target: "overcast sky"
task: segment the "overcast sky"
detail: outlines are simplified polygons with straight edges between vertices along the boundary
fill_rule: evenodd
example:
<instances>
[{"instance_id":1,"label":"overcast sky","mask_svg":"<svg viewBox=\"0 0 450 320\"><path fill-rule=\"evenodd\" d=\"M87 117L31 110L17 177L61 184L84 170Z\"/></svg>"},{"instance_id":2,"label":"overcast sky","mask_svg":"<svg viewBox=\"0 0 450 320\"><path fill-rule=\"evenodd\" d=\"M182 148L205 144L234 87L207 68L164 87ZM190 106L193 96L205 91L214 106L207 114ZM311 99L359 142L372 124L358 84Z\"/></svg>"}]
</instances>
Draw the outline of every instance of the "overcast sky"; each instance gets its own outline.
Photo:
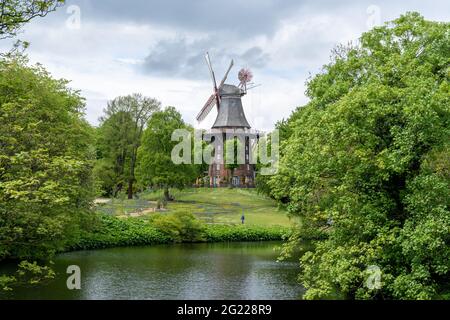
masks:
<instances>
[{"instance_id":1,"label":"overcast sky","mask_svg":"<svg viewBox=\"0 0 450 320\"><path fill-rule=\"evenodd\" d=\"M66 5L44 19L38 19L29 24L19 38L32 43L27 52L32 62L41 62L55 77L69 79L72 87L81 91L87 102L86 118L95 126L107 101L117 96L138 92L159 99L164 106L173 105L180 111L186 121L198 127L194 118L212 92L212 85L203 56L208 50L219 82L232 58L236 63L226 82L237 85L237 73L241 67L249 67L254 73L254 82L262 85L249 93L243 101L248 120L254 129L269 130L277 120L288 117L294 108L307 102L304 92L306 79L319 71L322 65L328 63L331 49L337 44L357 40L361 33L372 27L393 19L408 11L418 11L428 20L450 21L450 1L355 1L227 0L158 1L140 0L68 0ZM200 127L209 127L217 115L213 111ZM0 48L4 50L11 44L7 41L1 41Z\"/></svg>"}]
</instances>

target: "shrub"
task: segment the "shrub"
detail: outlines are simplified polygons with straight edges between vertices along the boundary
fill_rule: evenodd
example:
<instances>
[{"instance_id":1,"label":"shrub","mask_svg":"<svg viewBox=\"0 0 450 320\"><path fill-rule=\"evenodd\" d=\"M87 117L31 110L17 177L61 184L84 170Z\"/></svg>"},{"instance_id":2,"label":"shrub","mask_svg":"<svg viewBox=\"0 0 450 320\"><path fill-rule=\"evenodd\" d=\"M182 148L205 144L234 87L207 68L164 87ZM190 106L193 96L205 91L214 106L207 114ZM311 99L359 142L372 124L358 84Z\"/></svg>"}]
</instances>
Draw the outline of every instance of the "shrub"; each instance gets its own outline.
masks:
<instances>
[{"instance_id":1,"label":"shrub","mask_svg":"<svg viewBox=\"0 0 450 320\"><path fill-rule=\"evenodd\" d=\"M154 216L152 219L152 225L158 230L169 237L175 242L198 242L204 240L204 235L205 225L200 221L191 213L178 212L173 214L163 215L159 214Z\"/></svg>"},{"instance_id":2,"label":"shrub","mask_svg":"<svg viewBox=\"0 0 450 320\"><path fill-rule=\"evenodd\" d=\"M145 245L169 243L172 239L159 231L148 222L142 219L132 218L124 219L120 219L116 217L105 215L99 215L97 222L92 231L82 233L79 239L71 245L66 248L68 250L83 250L122 246Z\"/></svg>"},{"instance_id":3,"label":"shrub","mask_svg":"<svg viewBox=\"0 0 450 320\"><path fill-rule=\"evenodd\" d=\"M223 225L210 225L206 230L206 240L209 242L225 242L248 241L270 241L283 240L285 236L289 233L289 229L285 227L271 227L249 226L235 225L237 226Z\"/></svg>"},{"instance_id":4,"label":"shrub","mask_svg":"<svg viewBox=\"0 0 450 320\"><path fill-rule=\"evenodd\" d=\"M153 216L148 220L140 218L128 218L122 219L112 216L100 214L98 215L95 223L89 232L83 232L78 239L70 245L66 247L66 251L75 250L84 250L105 248L112 247L163 244L178 242L227 242L250 241L277 241L285 239L290 234L290 229L285 227L278 227L246 226L238 225L234 226L228 225L206 225L197 219L193 214L185 213L175 213L166 215L158 214Z\"/></svg>"}]
</instances>

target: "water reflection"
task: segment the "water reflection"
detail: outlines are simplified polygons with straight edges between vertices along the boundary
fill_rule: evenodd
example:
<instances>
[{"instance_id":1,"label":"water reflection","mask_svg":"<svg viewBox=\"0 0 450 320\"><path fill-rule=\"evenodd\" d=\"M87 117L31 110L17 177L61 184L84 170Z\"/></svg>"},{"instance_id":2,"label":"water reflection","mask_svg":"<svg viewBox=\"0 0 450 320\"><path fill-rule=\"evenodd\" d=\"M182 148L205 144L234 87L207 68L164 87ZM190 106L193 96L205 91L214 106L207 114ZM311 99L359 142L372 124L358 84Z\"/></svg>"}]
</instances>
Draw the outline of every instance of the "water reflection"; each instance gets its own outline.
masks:
<instances>
[{"instance_id":1,"label":"water reflection","mask_svg":"<svg viewBox=\"0 0 450 320\"><path fill-rule=\"evenodd\" d=\"M59 255L55 260L55 268L58 273L58 278L48 284L31 289L20 288L0 298L15 299L298 299L304 290L296 281L297 267L295 262L276 263L277 252L272 249L279 243L265 243L200 244L122 248L76 252ZM66 287L66 267L73 264L81 266L82 289L78 291L69 291Z\"/></svg>"}]
</instances>

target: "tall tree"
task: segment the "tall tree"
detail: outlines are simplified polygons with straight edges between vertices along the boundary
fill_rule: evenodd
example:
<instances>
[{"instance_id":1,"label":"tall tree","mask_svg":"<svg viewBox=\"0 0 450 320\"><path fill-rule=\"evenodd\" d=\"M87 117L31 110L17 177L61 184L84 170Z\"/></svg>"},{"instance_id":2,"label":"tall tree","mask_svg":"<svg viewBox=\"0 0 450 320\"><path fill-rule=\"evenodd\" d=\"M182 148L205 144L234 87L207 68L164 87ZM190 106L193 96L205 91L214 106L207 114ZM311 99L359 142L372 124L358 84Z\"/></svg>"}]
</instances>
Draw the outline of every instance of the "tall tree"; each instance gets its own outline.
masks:
<instances>
[{"instance_id":1,"label":"tall tree","mask_svg":"<svg viewBox=\"0 0 450 320\"><path fill-rule=\"evenodd\" d=\"M307 289L305 299L330 297L337 291L349 298L431 299L449 289L450 259L450 199L449 195L450 181L449 165L450 153L450 40L450 24L426 21L416 13L409 13L394 21L363 34L358 45L341 51L323 71L308 82L307 93L312 101L292 115L295 121L289 121L289 139L283 143L279 174L269 180L272 196L287 203L290 213L302 217L302 222L291 242L294 246L302 239L314 238L312 250L301 257L301 278ZM378 283L368 283L372 276L379 277ZM378 275L370 273L379 269Z\"/></svg>"},{"instance_id":2,"label":"tall tree","mask_svg":"<svg viewBox=\"0 0 450 320\"><path fill-rule=\"evenodd\" d=\"M64 4L65 0L0 0L0 39L15 37L22 27L36 17L45 17L48 13L53 11Z\"/></svg>"},{"instance_id":3,"label":"tall tree","mask_svg":"<svg viewBox=\"0 0 450 320\"><path fill-rule=\"evenodd\" d=\"M177 129L186 129L192 132L192 127L190 127L183 121L180 113L173 107L167 107L165 110L154 113L149 122L142 138L142 145L139 149L138 155L139 161L139 167L137 172L138 179L142 185L152 185L163 189L166 200L170 200L170 188L181 188L194 182L197 177L200 166L196 166L192 164L175 164L172 160L171 155L173 148L179 143L171 140L173 132Z\"/></svg>"},{"instance_id":4,"label":"tall tree","mask_svg":"<svg viewBox=\"0 0 450 320\"><path fill-rule=\"evenodd\" d=\"M133 145L133 122L130 113L121 111L110 116L102 122L101 126L97 130L97 152L98 160L94 169L95 175L100 182L101 188L106 195L111 195L116 197L118 192L121 191L127 182L129 163L131 146Z\"/></svg>"},{"instance_id":5,"label":"tall tree","mask_svg":"<svg viewBox=\"0 0 450 320\"><path fill-rule=\"evenodd\" d=\"M0 259L46 259L59 250L74 236L81 223L89 216L92 199L92 186L91 171L94 158L92 143L92 129L83 117L84 102L78 93L67 87L67 81L55 80L41 67L29 67L26 60L4 60L0 61L0 255ZM0 276L0 286L5 278Z\"/></svg>"},{"instance_id":6,"label":"tall tree","mask_svg":"<svg viewBox=\"0 0 450 320\"><path fill-rule=\"evenodd\" d=\"M104 111L104 115L101 119L101 126L99 132L99 145L101 150L103 150L103 158L113 169L114 174L116 178L115 194L122 189L124 182L128 185L127 193L129 200L133 198L133 188L135 180L135 172L137 157L137 151L140 145L142 134L146 124L154 112L160 109L160 102L153 98L145 97L140 94L133 94L126 96L118 97L108 103L107 107Z\"/></svg>"}]
</instances>

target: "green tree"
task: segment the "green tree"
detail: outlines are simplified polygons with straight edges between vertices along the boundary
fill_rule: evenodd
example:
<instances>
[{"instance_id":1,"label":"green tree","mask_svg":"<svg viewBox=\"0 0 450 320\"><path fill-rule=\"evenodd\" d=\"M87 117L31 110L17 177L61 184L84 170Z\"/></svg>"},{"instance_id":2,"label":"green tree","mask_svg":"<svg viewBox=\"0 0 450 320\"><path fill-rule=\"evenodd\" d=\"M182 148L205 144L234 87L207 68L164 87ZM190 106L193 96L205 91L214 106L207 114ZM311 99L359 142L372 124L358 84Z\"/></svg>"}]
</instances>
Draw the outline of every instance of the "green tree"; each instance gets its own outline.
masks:
<instances>
[{"instance_id":1,"label":"green tree","mask_svg":"<svg viewBox=\"0 0 450 320\"><path fill-rule=\"evenodd\" d=\"M106 195L116 197L118 193L123 189L127 182L127 173L129 166L130 152L133 141L133 133L132 135L133 122L130 114L122 111L114 114L102 122L100 127L97 130L97 140L96 140L98 160L94 169L95 175L100 184L102 192Z\"/></svg>"},{"instance_id":2,"label":"green tree","mask_svg":"<svg viewBox=\"0 0 450 320\"><path fill-rule=\"evenodd\" d=\"M173 132L177 129L186 129L192 132L193 129L183 121L180 113L173 107L167 107L165 110L154 113L147 125L142 138L142 144L138 152L139 165L137 171L138 181L143 185L150 185L164 189L165 200L171 200L169 188L181 188L194 182L198 174L198 167L192 164L174 164L171 158L172 150L179 142L171 140Z\"/></svg>"},{"instance_id":3,"label":"green tree","mask_svg":"<svg viewBox=\"0 0 450 320\"><path fill-rule=\"evenodd\" d=\"M59 250L76 234L82 224L89 216L92 197L92 182L91 173L94 157L94 150L91 145L92 129L83 117L84 102L78 93L67 87L67 81L54 79L40 66L28 67L26 59L16 60L0 60L0 246L0 259L46 259ZM33 264L22 263L22 266L29 266L34 269Z\"/></svg>"},{"instance_id":4,"label":"green tree","mask_svg":"<svg viewBox=\"0 0 450 320\"><path fill-rule=\"evenodd\" d=\"M48 13L56 10L60 6L64 4L65 0L1 0L0 5L0 39L15 37L22 27L36 17L45 17Z\"/></svg>"},{"instance_id":5,"label":"green tree","mask_svg":"<svg viewBox=\"0 0 450 320\"><path fill-rule=\"evenodd\" d=\"M279 147L280 156L283 156L283 153L286 148L286 144L293 132L293 126L296 120L299 116L301 114L302 108L297 108L290 116L288 119L284 119L279 121L275 124L275 129L278 130L279 136L280 149ZM254 156L257 160L256 166L256 188L258 192L271 196L271 188L269 184L271 177L270 175L261 175L261 169L268 166L261 163L260 158L255 149L254 151ZM267 149L271 149L271 135L267 135L268 139L266 137L267 143ZM285 203L287 202L287 199L280 198L280 202Z\"/></svg>"},{"instance_id":6,"label":"green tree","mask_svg":"<svg viewBox=\"0 0 450 320\"><path fill-rule=\"evenodd\" d=\"M449 170L450 146L450 24L426 21L418 13L408 13L382 27L378 27L362 35L359 46L341 47L323 71L308 82L307 93L311 100L306 106L297 110L289 124L290 137L282 144L282 154L279 174L269 180L271 196L287 203L291 214L302 216L301 228L290 241L294 246L303 238L314 238L314 249L301 257L301 280L308 289L305 296L310 299L329 297L336 291L350 298L430 299L442 293L443 288L448 287L450 253ZM365 285L368 278L367 268L373 264L381 269L381 287L372 287Z\"/></svg>"},{"instance_id":7,"label":"green tree","mask_svg":"<svg viewBox=\"0 0 450 320\"><path fill-rule=\"evenodd\" d=\"M109 102L107 107L104 112L105 114L101 119L101 125L98 131L98 136L97 140L99 160L96 167L96 173L107 194L111 193L115 196L127 184L127 191L129 200L133 198L135 177L135 172L137 161L137 151L140 145L142 135L146 124L154 112L160 109L160 103L156 99L145 97L140 94L134 94L129 96L119 97Z\"/></svg>"}]
</instances>

